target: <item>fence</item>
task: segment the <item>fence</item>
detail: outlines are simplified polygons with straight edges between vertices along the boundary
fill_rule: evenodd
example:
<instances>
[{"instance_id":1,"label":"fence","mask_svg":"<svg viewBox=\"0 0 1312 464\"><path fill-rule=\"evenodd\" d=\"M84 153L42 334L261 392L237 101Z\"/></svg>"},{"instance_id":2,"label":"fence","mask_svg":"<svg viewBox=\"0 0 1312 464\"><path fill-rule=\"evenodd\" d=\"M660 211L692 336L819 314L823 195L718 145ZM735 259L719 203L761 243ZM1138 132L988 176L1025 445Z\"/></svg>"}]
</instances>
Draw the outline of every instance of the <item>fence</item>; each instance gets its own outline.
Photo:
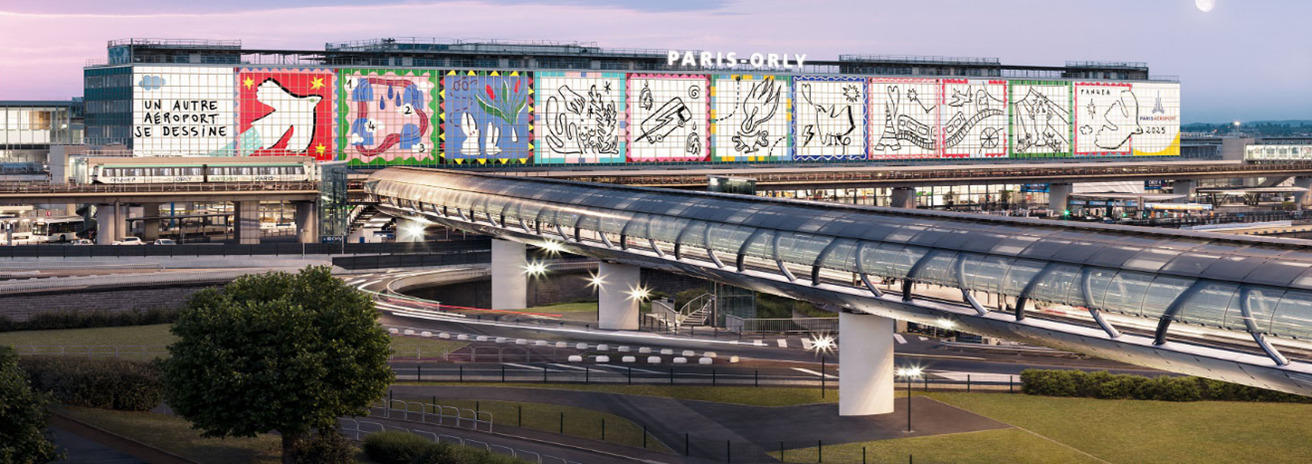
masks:
<instances>
[{"instance_id":1,"label":"fence","mask_svg":"<svg viewBox=\"0 0 1312 464\"><path fill-rule=\"evenodd\" d=\"M746 318L730 315L725 315L725 325L727 330L734 333L743 334L768 333L819 333L838 334L838 317L806 317L784 318Z\"/></svg>"},{"instance_id":2,"label":"fence","mask_svg":"<svg viewBox=\"0 0 1312 464\"><path fill-rule=\"evenodd\" d=\"M146 360L167 357L168 353L167 346L163 345L15 345L13 347L19 355L32 356L69 356L95 358L102 357L122 358Z\"/></svg>"},{"instance_id":3,"label":"fence","mask_svg":"<svg viewBox=\"0 0 1312 464\"><path fill-rule=\"evenodd\" d=\"M369 434L390 430L403 432L426 438L435 443L449 443L461 446L480 448L486 451L502 454L536 464L580 464L560 457L527 450L500 445L491 442L415 429L393 425L386 425L380 422L346 418L340 418L338 428L344 435L354 440L359 441Z\"/></svg>"},{"instance_id":4,"label":"fence","mask_svg":"<svg viewBox=\"0 0 1312 464\"><path fill-rule=\"evenodd\" d=\"M407 254L486 251L490 251L490 239L478 239L424 242L383 243L306 243L220 244L216 245L198 244L185 244L164 246L148 245L137 246L109 245L91 245L87 246L51 245L0 246L0 258L17 258L21 257L44 258L142 257L283 255L324 255Z\"/></svg>"}]
</instances>

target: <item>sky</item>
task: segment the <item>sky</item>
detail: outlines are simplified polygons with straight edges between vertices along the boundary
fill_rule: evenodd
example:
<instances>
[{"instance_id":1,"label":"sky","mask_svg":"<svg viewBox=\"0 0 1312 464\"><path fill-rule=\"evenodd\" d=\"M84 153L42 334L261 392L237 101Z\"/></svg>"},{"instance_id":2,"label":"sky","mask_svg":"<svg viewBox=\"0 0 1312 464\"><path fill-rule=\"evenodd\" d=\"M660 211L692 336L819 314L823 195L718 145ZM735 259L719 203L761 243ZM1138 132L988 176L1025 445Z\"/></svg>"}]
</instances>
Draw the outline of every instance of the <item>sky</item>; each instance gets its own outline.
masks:
<instances>
[{"instance_id":1,"label":"sky","mask_svg":"<svg viewBox=\"0 0 1312 464\"><path fill-rule=\"evenodd\" d=\"M656 0L634 1L570 0L475 0L453 1L395 0L205 0L5 0L0 3L0 99L64 99L82 95L82 68L90 60L104 62L108 40L127 38L239 39L248 48L322 49L325 43L387 37L579 41L610 48L693 49L739 53L806 53L810 59L835 59L840 54L996 57L1006 64L1061 65L1068 60L1147 62L1154 75L1178 76L1182 86L1182 121L1193 122L1312 119L1312 0L1216 0L1213 11L1202 13L1193 0L905 0L897 2L881 0Z\"/></svg>"}]
</instances>

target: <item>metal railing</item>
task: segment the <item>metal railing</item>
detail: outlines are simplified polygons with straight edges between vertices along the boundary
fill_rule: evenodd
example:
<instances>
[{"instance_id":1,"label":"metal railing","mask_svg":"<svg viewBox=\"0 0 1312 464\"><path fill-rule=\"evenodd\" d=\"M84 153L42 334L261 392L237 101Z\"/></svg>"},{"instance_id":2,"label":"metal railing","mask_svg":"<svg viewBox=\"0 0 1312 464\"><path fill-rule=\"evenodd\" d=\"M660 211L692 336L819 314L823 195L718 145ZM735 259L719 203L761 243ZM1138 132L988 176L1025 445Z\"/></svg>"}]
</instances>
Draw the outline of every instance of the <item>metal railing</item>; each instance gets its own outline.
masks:
<instances>
[{"instance_id":1,"label":"metal railing","mask_svg":"<svg viewBox=\"0 0 1312 464\"><path fill-rule=\"evenodd\" d=\"M786 318L746 318L730 315L725 315L725 326L730 332L742 334L769 333L825 333L834 334L838 333L838 317L808 317Z\"/></svg>"},{"instance_id":2,"label":"metal railing","mask_svg":"<svg viewBox=\"0 0 1312 464\"><path fill-rule=\"evenodd\" d=\"M298 182L268 182L180 183L114 184L66 184L58 185L42 183L0 185L0 194L87 194L110 193L151 193L155 192L172 193L204 192L295 191L319 191L319 181L300 181Z\"/></svg>"},{"instance_id":3,"label":"metal railing","mask_svg":"<svg viewBox=\"0 0 1312 464\"><path fill-rule=\"evenodd\" d=\"M83 246L61 245L40 245L0 246L0 258L76 258L123 257L236 256L269 255L282 256L309 255L411 255L440 253L457 254L476 252L490 252L490 242L485 239L423 242L379 243L273 243L251 244L196 244L128 246L122 245L93 245ZM437 257L432 261L441 261Z\"/></svg>"},{"instance_id":4,"label":"metal railing","mask_svg":"<svg viewBox=\"0 0 1312 464\"><path fill-rule=\"evenodd\" d=\"M20 356L68 356L93 358L102 357L140 359L144 360L167 357L168 353L166 345L12 345Z\"/></svg>"}]
</instances>

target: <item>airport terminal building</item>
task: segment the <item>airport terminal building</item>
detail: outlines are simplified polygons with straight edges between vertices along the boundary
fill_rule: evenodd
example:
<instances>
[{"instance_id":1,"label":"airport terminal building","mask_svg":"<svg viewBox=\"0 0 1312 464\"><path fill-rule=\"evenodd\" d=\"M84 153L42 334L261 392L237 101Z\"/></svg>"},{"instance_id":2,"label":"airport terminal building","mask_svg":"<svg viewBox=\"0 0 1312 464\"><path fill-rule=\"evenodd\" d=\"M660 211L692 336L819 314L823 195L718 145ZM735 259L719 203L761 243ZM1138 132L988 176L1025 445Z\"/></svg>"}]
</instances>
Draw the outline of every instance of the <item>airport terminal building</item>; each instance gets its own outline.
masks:
<instances>
[{"instance_id":1,"label":"airport terminal building","mask_svg":"<svg viewBox=\"0 0 1312 464\"><path fill-rule=\"evenodd\" d=\"M354 166L495 166L659 163L880 162L910 160L1097 158L1180 155L1179 83L1173 78L1155 78L1143 63L1066 62L1063 66L1004 66L998 59L845 55L828 60L791 53L730 53L677 50L607 49L584 43L473 42L401 38L326 44L323 50L246 49L239 41L127 39L109 42L108 60L85 67L86 142L93 145L124 144L135 156L310 156L322 161L339 160Z\"/></svg>"}]
</instances>

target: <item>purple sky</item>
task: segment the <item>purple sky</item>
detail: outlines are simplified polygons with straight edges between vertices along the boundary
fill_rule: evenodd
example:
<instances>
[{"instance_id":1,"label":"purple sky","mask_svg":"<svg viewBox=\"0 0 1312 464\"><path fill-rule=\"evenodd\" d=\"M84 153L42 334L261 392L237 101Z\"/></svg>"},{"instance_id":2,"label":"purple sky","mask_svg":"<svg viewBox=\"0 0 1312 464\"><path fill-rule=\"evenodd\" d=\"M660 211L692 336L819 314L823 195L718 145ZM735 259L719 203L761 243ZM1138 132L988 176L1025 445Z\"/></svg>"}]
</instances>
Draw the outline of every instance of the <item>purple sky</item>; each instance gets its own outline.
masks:
<instances>
[{"instance_id":1,"label":"purple sky","mask_svg":"<svg viewBox=\"0 0 1312 464\"><path fill-rule=\"evenodd\" d=\"M814 58L836 58L839 53L997 57L1009 64L1061 65L1065 60L1147 61L1155 75L1177 75L1182 83L1182 113L1184 122L1312 118L1312 0L1217 0L1215 10L1203 14L1191 0L923 0L909 1L653 0L628 2L591 0L542 1L530 0L434 1L295 0L291 1L243 0L191 2L154 0L6 0L0 3L0 99L64 99L82 94L81 69L88 59L104 61L107 40L130 37L240 39L246 47L321 49L324 43L383 37L439 37L443 38L590 41L612 48L702 49L715 51L805 53Z\"/></svg>"}]
</instances>

